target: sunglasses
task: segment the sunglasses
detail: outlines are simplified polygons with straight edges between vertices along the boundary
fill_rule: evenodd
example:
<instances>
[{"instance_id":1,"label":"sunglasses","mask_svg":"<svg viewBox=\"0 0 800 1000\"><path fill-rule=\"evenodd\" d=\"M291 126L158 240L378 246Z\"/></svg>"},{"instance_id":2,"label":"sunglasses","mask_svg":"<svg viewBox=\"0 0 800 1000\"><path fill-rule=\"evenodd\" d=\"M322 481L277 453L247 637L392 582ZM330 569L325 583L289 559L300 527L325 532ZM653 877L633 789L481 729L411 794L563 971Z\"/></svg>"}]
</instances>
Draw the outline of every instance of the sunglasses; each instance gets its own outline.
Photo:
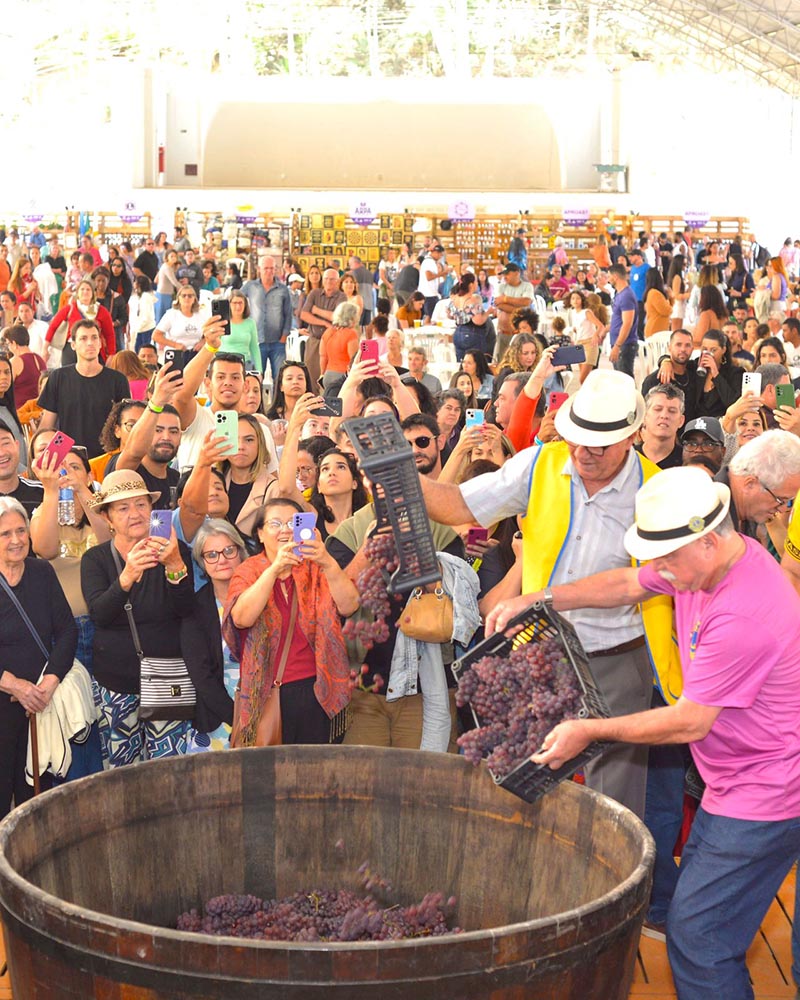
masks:
<instances>
[{"instance_id":1,"label":"sunglasses","mask_svg":"<svg viewBox=\"0 0 800 1000\"><path fill-rule=\"evenodd\" d=\"M244 355L239 353L218 351L214 356L214 360L227 362L242 363L244 362Z\"/></svg>"},{"instance_id":2,"label":"sunglasses","mask_svg":"<svg viewBox=\"0 0 800 1000\"><path fill-rule=\"evenodd\" d=\"M431 435L421 435L410 440L411 445L424 450L428 448L434 439Z\"/></svg>"}]
</instances>

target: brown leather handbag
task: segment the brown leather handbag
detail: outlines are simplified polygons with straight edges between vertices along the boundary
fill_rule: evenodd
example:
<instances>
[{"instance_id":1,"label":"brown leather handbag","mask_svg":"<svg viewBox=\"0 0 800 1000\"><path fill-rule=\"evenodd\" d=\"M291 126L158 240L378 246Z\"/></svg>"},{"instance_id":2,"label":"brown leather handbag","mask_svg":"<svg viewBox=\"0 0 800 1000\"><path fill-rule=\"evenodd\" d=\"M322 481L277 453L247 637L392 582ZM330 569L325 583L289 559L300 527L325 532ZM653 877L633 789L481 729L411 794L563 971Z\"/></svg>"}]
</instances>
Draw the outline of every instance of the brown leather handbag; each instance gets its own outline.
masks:
<instances>
[{"instance_id":1,"label":"brown leather handbag","mask_svg":"<svg viewBox=\"0 0 800 1000\"><path fill-rule=\"evenodd\" d=\"M409 638L428 643L444 643L452 640L453 630L453 602L438 583L433 593L427 593L420 587L414 588L397 623L401 632Z\"/></svg>"},{"instance_id":2,"label":"brown leather handbag","mask_svg":"<svg viewBox=\"0 0 800 1000\"><path fill-rule=\"evenodd\" d=\"M273 683L266 700L256 728L255 740L252 746L276 746L282 744L282 724L280 702L280 689L285 671L297 616L298 606L296 591L293 589L288 626L282 637ZM240 711L240 688L237 686L234 702L234 713L230 744L232 748L240 747L242 734Z\"/></svg>"}]
</instances>

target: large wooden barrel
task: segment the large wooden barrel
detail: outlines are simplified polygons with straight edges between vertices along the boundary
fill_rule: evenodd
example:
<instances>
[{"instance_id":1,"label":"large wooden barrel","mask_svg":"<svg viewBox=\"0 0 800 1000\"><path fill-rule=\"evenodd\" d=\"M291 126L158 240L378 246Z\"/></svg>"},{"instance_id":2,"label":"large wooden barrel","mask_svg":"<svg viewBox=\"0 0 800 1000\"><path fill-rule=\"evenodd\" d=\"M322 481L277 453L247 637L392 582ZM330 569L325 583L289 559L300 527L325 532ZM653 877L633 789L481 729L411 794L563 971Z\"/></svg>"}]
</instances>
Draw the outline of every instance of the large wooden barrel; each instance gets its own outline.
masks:
<instances>
[{"instance_id":1,"label":"large wooden barrel","mask_svg":"<svg viewBox=\"0 0 800 1000\"><path fill-rule=\"evenodd\" d=\"M626 999L632 978L639 934L649 894L655 848L642 823L615 802L568 782L533 806L496 787L483 768L476 770L456 756L360 747L284 747L207 754L128 767L63 786L16 809L0 826L0 904L14 996L20 1000L219 1000L412 998L418 1000ZM249 892L269 898L313 887L357 886L354 870L366 859L392 882L407 903L434 889L458 896L457 921L469 933L401 942L313 944L243 941L172 931L177 914L223 892Z\"/></svg>"}]
</instances>

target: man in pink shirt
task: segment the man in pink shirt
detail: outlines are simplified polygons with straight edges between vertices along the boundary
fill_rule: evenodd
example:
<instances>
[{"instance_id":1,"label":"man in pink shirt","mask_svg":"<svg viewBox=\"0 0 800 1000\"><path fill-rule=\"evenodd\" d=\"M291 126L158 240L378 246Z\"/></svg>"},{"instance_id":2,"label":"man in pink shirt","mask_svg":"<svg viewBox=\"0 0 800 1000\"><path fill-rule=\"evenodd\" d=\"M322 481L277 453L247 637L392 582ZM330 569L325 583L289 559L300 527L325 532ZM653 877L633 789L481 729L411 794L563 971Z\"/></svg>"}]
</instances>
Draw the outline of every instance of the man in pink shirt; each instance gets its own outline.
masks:
<instances>
[{"instance_id":1,"label":"man in pink shirt","mask_svg":"<svg viewBox=\"0 0 800 1000\"><path fill-rule=\"evenodd\" d=\"M683 693L675 705L623 717L565 722L552 729L533 761L556 768L595 740L658 744L688 742L706 788L684 852L678 882L666 922L668 951L679 1000L753 1000L744 956L775 894L800 852L800 631L774 624L800 620L800 598L773 558L756 541L735 533L730 516L730 490L696 467L669 469L652 478L637 492L635 522L625 535L625 546L635 560L651 560L641 568L611 570L550 591L501 602L487 617L486 634L504 629L510 618L533 600L548 599L557 610L634 604L658 592L672 596L684 678Z\"/></svg>"}]
</instances>

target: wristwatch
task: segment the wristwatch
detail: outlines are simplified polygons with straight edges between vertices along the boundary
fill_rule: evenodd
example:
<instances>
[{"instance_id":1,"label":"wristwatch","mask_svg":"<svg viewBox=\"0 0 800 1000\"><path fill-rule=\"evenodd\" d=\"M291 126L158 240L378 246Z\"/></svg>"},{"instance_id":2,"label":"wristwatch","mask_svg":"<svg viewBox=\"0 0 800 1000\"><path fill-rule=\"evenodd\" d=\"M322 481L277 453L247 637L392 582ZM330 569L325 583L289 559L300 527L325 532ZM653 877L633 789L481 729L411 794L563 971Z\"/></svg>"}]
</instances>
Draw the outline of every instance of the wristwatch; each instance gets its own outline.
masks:
<instances>
[{"instance_id":1,"label":"wristwatch","mask_svg":"<svg viewBox=\"0 0 800 1000\"><path fill-rule=\"evenodd\" d=\"M543 593L542 599L541 603L548 607L552 607L554 600L552 589L549 586L544 588Z\"/></svg>"}]
</instances>

